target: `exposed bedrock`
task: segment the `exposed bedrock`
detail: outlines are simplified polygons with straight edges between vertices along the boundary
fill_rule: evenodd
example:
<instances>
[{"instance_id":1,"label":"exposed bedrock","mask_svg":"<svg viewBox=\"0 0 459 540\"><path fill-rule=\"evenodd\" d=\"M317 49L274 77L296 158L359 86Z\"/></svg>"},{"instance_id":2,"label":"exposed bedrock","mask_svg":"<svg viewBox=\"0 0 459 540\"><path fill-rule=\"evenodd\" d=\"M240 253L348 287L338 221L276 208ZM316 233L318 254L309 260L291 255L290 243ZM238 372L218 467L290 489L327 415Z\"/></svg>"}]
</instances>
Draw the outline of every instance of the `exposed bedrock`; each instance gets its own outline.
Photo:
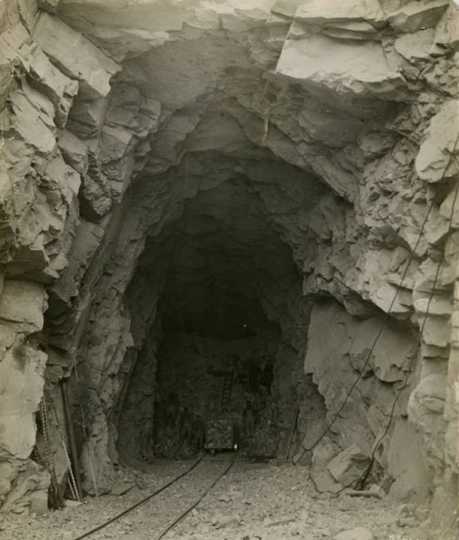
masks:
<instances>
[{"instance_id":1,"label":"exposed bedrock","mask_svg":"<svg viewBox=\"0 0 459 540\"><path fill-rule=\"evenodd\" d=\"M298 1L184 1L6 0L0 10L0 507L18 512L36 508L40 497L59 501L69 480L67 450L80 465L84 490L94 495L108 492L116 485L120 466L158 457L189 457L202 449L210 426L230 418L239 450L256 457L276 457L309 464L317 489L335 492L363 478L399 498L431 499L433 508L457 507L459 462L458 273L458 80L459 14L454 2L393 0L340 2Z\"/></svg>"}]
</instances>

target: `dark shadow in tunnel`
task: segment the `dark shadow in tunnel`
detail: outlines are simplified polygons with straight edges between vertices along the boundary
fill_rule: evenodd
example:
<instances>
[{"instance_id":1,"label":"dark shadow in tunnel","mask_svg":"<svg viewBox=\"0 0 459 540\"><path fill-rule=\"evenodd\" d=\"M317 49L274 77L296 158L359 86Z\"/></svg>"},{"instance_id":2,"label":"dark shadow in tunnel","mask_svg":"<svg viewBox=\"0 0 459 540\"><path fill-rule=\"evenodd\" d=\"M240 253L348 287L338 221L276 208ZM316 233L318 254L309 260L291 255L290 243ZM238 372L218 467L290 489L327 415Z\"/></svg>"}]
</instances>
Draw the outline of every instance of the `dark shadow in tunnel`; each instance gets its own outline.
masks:
<instances>
[{"instance_id":1,"label":"dark shadow in tunnel","mask_svg":"<svg viewBox=\"0 0 459 540\"><path fill-rule=\"evenodd\" d=\"M285 292L293 283L299 290L301 286L291 252L269 220L262 202L250 189L245 179L236 178L213 189L200 193L185 204L181 217L172 225L166 242L169 247L168 260L157 308L154 328L147 336L130 381L125 410L121 413L121 420L134 438L138 437L131 427L137 423L144 434L140 443L143 454L177 459L192 457L204 449L210 452L236 450L252 456L275 457L279 444L279 392L275 391L275 376L279 350L283 339L280 321L284 314L271 306L286 306ZM155 259L146 246L145 256L148 260L143 270L147 276ZM156 239L152 246L162 244Z\"/></svg>"}]
</instances>

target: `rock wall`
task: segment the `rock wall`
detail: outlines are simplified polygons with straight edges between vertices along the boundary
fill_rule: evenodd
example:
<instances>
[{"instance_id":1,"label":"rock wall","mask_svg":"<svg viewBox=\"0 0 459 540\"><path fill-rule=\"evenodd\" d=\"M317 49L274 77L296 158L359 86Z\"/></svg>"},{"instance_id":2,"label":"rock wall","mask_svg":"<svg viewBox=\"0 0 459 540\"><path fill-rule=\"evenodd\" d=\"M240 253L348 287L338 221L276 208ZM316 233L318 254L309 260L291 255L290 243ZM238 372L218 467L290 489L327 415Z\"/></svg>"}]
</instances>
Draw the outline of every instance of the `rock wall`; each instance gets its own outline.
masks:
<instances>
[{"instance_id":1,"label":"rock wall","mask_svg":"<svg viewBox=\"0 0 459 540\"><path fill-rule=\"evenodd\" d=\"M420 451L421 438L407 418L407 403L417 381L408 374L415 370L418 347L415 331L395 321L388 323L379 315L363 320L354 319L338 304L328 301L314 306L308 333L308 349L305 361L306 370L317 384L320 394L324 396L328 423L333 423L333 428L314 449L312 458L314 465L313 479L321 489L340 490L355 476L356 481L365 471L373 454L376 461L371 472L377 477L384 470L382 484L399 498L417 497L420 501L428 494L432 481L432 474L428 469L428 462ZM345 461L346 453L355 453L362 457L360 467L356 465L337 474L334 467L340 459ZM361 377L357 391L346 397L357 377ZM374 347L371 338L379 335L382 326L384 331ZM306 448L315 441L308 437L305 443Z\"/></svg>"},{"instance_id":2,"label":"rock wall","mask_svg":"<svg viewBox=\"0 0 459 540\"><path fill-rule=\"evenodd\" d=\"M244 199L268 222L273 234L245 219L238 235L230 237L233 246L242 241L241 253L261 253L267 270L258 294L268 318L279 321L285 346L295 357L304 354L308 327L304 313L324 295L343 306L330 308L343 321L343 341L358 339L359 351L367 349L382 318L385 326L381 345L395 355L391 363L375 353L368 376L349 402L349 425L359 425L356 442L344 420L335 426L335 443L368 451L384 421L401 372L405 372L405 345L395 336L402 332L411 348L419 337L418 354L378 462L394 477L406 474L394 468L406 412L423 439L424 459L438 489L453 489L458 474L455 311L450 326L457 266L458 84L458 10L454 2L393 0L339 3L260 0L254 6L235 0L214 4L197 0L176 3L117 0L106 5L90 0L7 0L0 9L0 256L1 260L0 301L0 505L20 511L30 504L29 493L47 490L49 463L31 456L36 437L36 416L40 402L52 405L60 377L69 378L86 489L100 493L109 490L116 473L120 405L150 329L161 323L157 313L172 257L172 240L190 201L211 189L239 202L234 185L244 184ZM331 414L333 400L343 393L332 380L328 386L327 363L314 345L315 322L331 317L319 304L313 311L306 364ZM258 247L276 238L286 247L302 280L302 296L276 270L276 251ZM332 358L343 366L343 380L359 373L359 352L340 363L341 349ZM238 221L207 209L199 211L223 232ZM45 358L58 373L43 400ZM142 260L149 262L148 279L141 277ZM371 384L379 389L375 401L367 395ZM355 405L357 396L371 401L364 406ZM25 426L19 437L15 425Z\"/></svg>"}]
</instances>

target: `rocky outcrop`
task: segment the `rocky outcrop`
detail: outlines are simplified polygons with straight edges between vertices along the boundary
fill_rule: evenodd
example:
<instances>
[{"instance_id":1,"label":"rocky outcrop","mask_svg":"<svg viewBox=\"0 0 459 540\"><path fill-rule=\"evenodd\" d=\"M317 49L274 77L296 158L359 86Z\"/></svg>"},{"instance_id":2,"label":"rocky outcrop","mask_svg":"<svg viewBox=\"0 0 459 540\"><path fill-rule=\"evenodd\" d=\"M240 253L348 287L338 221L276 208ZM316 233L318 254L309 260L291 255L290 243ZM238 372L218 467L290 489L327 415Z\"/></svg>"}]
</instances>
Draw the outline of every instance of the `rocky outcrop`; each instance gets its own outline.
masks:
<instances>
[{"instance_id":1,"label":"rocky outcrop","mask_svg":"<svg viewBox=\"0 0 459 540\"><path fill-rule=\"evenodd\" d=\"M306 370L311 373L320 393L324 396L327 413L327 424L333 423L333 432L325 437L313 451L314 472L312 477L320 489L341 489L361 479L375 455L380 464L373 464L372 473L378 475L378 465L396 480L391 489L396 496L403 498L417 494L420 499L426 496L431 481L424 457L419 450L420 436L406 419L406 405L409 395L412 399L420 390L413 391L414 381L409 378L410 371L414 369L418 350L414 332L410 333L402 326L388 322L378 316L359 321L347 314L342 307L333 302L313 307L308 333L308 347L305 363ZM356 392L346 396L355 381L357 376L361 378ZM315 441L306 441L305 448L310 448ZM411 452L405 453L403 448L411 448ZM383 328L380 338L374 341ZM369 336L373 336L373 342L369 342ZM384 436L390 430L391 437ZM338 441L333 435L339 433ZM340 411L343 402L346 406Z\"/></svg>"},{"instance_id":2,"label":"rocky outcrop","mask_svg":"<svg viewBox=\"0 0 459 540\"><path fill-rule=\"evenodd\" d=\"M46 489L51 464L33 454L37 430L35 419L40 404L61 410L59 380L69 378L78 449L88 492L108 492L116 476L118 433L123 423L123 403L138 411L144 439L152 429L143 412L154 395L139 404L128 391L147 368L141 359L154 361L165 321L205 321L203 290L213 280L237 292L239 305L258 306L281 333L275 384L283 427L294 424L295 406L300 408L294 451L299 455L329 421L343 399L346 404L329 437L308 457L332 490L364 467L378 443L376 476L406 478L393 488L400 495L423 492L431 474L439 485L445 475L458 471L455 310L457 204L457 8L453 2L290 2L261 0L255 9L235 0L212 4L198 0L177 3L118 0L109 4L90 0L6 1L0 11L0 242L1 275L0 316L1 381L7 381L0 398L0 504L21 510L27 506L30 492ZM303 357L309 379L283 385ZM308 419L301 395L314 403L319 420ZM408 445L424 450L413 459L401 450ZM223 287L215 288L216 298L229 301ZM285 396L294 388L301 397L294 402ZM22 394L27 396L27 406L17 408ZM19 438L13 426L26 426ZM59 482L65 482L65 470L59 469ZM357 376L360 384L346 396Z\"/></svg>"}]
</instances>

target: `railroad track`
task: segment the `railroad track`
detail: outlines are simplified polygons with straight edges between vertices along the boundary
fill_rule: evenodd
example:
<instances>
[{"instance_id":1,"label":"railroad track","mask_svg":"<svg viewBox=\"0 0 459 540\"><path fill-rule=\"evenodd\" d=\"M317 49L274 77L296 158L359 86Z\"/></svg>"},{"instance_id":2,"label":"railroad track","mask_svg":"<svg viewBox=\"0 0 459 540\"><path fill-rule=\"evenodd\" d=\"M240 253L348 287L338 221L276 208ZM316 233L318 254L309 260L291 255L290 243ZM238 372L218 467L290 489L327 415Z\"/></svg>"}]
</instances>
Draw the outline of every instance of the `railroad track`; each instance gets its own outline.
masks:
<instances>
[{"instance_id":1,"label":"railroad track","mask_svg":"<svg viewBox=\"0 0 459 540\"><path fill-rule=\"evenodd\" d=\"M222 479L226 476L236 463L236 459L228 460L208 460L201 456L186 470L178 475L170 481L137 502L111 518L76 537L72 540L82 540L88 538L118 522L122 522L123 518L130 514L139 508L146 505L161 495L179 490L180 495L180 499L183 499L182 494L186 494L184 488L188 487L188 489L196 487L193 482L194 476L198 475L201 468L200 465L215 465L216 473L213 477L211 483L205 474L204 481L200 480L198 483L203 485L197 494L185 501L183 507L176 507L172 508L167 499L161 503L165 508L164 514L174 513L167 520L161 530L154 532L150 531L148 537L151 540L161 540L167 537L172 530L180 523L185 520L190 513L194 510ZM151 502L151 511L154 512L156 506ZM140 538L140 536L135 536L135 538ZM135 529L135 523L132 528ZM145 522L141 525L145 526Z\"/></svg>"}]
</instances>

